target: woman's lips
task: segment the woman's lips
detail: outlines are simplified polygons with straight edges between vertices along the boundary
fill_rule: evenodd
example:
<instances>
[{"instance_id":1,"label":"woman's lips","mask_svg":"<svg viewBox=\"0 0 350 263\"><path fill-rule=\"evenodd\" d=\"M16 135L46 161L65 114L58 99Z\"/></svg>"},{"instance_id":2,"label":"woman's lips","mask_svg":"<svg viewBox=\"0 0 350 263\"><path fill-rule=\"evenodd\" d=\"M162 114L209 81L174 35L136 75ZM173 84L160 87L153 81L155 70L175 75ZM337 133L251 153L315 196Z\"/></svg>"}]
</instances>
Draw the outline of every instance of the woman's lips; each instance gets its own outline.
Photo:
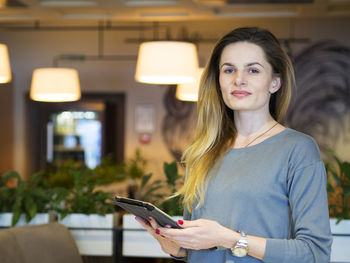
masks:
<instances>
[{"instance_id":1,"label":"woman's lips","mask_svg":"<svg viewBox=\"0 0 350 263\"><path fill-rule=\"evenodd\" d=\"M247 91L240 90L236 90L230 93L232 94L232 95L238 98L243 98L248 96L252 94L251 93Z\"/></svg>"}]
</instances>

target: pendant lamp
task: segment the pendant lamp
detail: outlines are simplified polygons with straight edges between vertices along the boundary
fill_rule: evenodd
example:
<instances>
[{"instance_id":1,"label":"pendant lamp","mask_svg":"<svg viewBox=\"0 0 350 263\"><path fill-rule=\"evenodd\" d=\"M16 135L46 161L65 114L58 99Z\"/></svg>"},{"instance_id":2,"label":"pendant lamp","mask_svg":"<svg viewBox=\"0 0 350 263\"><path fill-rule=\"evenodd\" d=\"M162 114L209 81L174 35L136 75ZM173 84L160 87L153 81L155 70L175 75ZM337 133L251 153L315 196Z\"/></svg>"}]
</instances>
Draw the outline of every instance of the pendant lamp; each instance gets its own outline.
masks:
<instances>
[{"instance_id":1,"label":"pendant lamp","mask_svg":"<svg viewBox=\"0 0 350 263\"><path fill-rule=\"evenodd\" d=\"M56 102L74 101L78 100L81 96L79 80L78 74L77 70L69 68L39 68L34 70L32 78L31 88L30 93L30 98L37 101Z\"/></svg>"},{"instance_id":2,"label":"pendant lamp","mask_svg":"<svg viewBox=\"0 0 350 263\"><path fill-rule=\"evenodd\" d=\"M7 83L11 81L11 71L9 57L8 53L8 49L6 45L4 44L0 44L0 83Z\"/></svg>"},{"instance_id":3,"label":"pendant lamp","mask_svg":"<svg viewBox=\"0 0 350 263\"><path fill-rule=\"evenodd\" d=\"M136 70L135 75L135 80L142 83L157 84L171 84L190 83L194 81L195 72L198 67L198 58L196 46L193 43L176 41L151 41L142 43L139 48Z\"/></svg>"},{"instance_id":4,"label":"pendant lamp","mask_svg":"<svg viewBox=\"0 0 350 263\"><path fill-rule=\"evenodd\" d=\"M178 85L176 91L176 98L183 101L197 101L198 99L198 95L200 80L202 74L204 70L204 68L198 68L196 72L195 79L195 81L191 83L187 83L181 84Z\"/></svg>"}]
</instances>

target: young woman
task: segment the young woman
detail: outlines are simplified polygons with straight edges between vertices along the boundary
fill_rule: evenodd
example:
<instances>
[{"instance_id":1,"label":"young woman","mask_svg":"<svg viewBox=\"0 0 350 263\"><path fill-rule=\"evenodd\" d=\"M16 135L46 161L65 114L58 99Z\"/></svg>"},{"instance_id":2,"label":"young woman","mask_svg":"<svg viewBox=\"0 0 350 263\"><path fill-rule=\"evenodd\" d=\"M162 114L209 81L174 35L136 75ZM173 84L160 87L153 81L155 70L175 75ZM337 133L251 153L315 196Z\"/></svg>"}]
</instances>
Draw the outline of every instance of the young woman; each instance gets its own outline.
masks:
<instances>
[{"instance_id":1,"label":"young woman","mask_svg":"<svg viewBox=\"0 0 350 263\"><path fill-rule=\"evenodd\" d=\"M332 239L330 231L326 187L326 174L318 147L311 137L286 127L279 123L285 115L290 99L292 87L295 83L292 63L280 46L278 40L267 30L256 28L239 28L225 35L216 45L203 74L200 86L198 105L198 120L194 142L184 153L183 160L186 166L186 182L179 192L182 196L185 209L184 220L178 222L184 229L160 228L153 218L149 218L150 225L140 219L136 218L159 242L163 250L175 257L192 262L210 263L229 262L324 263L329 262Z\"/></svg>"}]
</instances>

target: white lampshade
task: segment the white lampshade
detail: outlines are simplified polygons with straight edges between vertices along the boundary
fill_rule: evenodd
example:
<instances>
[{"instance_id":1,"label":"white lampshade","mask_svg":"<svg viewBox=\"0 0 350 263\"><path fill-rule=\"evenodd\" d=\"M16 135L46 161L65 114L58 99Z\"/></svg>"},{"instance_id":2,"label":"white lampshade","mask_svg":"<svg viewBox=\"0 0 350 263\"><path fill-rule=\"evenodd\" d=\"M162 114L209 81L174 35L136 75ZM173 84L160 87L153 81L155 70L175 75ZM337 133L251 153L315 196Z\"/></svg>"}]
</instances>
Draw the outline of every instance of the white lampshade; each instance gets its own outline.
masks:
<instances>
[{"instance_id":1,"label":"white lampshade","mask_svg":"<svg viewBox=\"0 0 350 263\"><path fill-rule=\"evenodd\" d=\"M77 70L69 68L40 68L34 70L32 78L31 89L30 94L30 98L37 101L58 102L70 101L74 101L78 100L81 96L79 80L78 74Z\"/></svg>"},{"instance_id":2,"label":"white lampshade","mask_svg":"<svg viewBox=\"0 0 350 263\"><path fill-rule=\"evenodd\" d=\"M11 81L11 71L9 57L8 53L8 49L6 45L4 44L0 44L0 83L6 83Z\"/></svg>"},{"instance_id":3,"label":"white lampshade","mask_svg":"<svg viewBox=\"0 0 350 263\"><path fill-rule=\"evenodd\" d=\"M194 81L195 72L198 67L198 59L196 46L192 43L175 41L154 41L150 42L145 42L140 45L139 50L136 69L135 78L136 81L144 83L157 84L170 84L189 83Z\"/></svg>"},{"instance_id":4,"label":"white lampshade","mask_svg":"<svg viewBox=\"0 0 350 263\"><path fill-rule=\"evenodd\" d=\"M183 101L197 101L198 99L198 95L200 80L202 74L204 70L204 68L198 68L196 73L196 77L194 82L190 83L179 84L177 87L176 92L176 98Z\"/></svg>"}]
</instances>

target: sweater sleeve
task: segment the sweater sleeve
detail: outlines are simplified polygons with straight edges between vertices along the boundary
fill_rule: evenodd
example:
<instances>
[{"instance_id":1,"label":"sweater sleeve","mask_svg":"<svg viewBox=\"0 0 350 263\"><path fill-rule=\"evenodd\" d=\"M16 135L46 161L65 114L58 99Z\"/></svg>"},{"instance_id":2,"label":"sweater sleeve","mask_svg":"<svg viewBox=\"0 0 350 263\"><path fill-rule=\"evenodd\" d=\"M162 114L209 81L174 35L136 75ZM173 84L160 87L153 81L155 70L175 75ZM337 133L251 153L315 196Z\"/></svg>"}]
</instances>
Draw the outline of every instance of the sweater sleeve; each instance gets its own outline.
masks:
<instances>
[{"instance_id":1,"label":"sweater sleeve","mask_svg":"<svg viewBox=\"0 0 350 263\"><path fill-rule=\"evenodd\" d=\"M290 210L292 222L291 239L267 239L266 248L263 262L275 263L312 263L329 263L332 240L330 229L328 205L326 187L326 174L323 162L320 160L304 167L296 168L291 174L287 184Z\"/></svg>"}]
</instances>

